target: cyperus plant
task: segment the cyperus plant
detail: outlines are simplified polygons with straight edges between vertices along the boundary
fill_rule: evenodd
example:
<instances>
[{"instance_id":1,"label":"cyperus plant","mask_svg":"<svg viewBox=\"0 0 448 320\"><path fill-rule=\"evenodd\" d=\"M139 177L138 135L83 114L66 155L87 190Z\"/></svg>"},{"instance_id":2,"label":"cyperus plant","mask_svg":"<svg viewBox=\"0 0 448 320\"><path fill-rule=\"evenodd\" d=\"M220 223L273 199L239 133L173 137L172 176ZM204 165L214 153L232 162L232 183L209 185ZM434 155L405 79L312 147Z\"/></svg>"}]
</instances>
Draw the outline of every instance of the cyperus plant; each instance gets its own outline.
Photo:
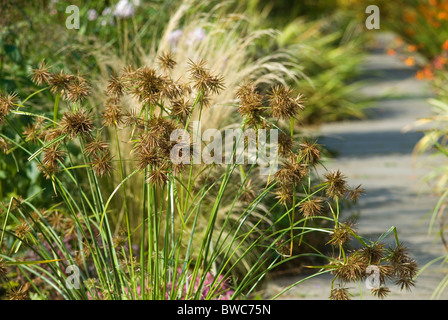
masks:
<instances>
[{"instance_id":1,"label":"cyperus plant","mask_svg":"<svg viewBox=\"0 0 448 320\"><path fill-rule=\"evenodd\" d=\"M327 173L323 182L313 186L313 171L320 163L319 145L308 139L296 140L296 117L304 107L303 98L287 87L275 86L266 94L262 94L252 82L243 83L235 93L241 118L239 130L254 129L255 136L236 135L227 154L215 154L221 149L216 141L212 150L206 148L209 158L231 160L196 164L197 146L206 143L194 121L200 121L202 112L209 104L211 96L218 95L225 85L224 78L208 70L205 60L185 61L189 66L186 76L175 81L168 73L177 62L168 52L159 57L159 68L127 66L120 74L112 74L105 89L108 99L102 113L92 109L86 101L92 89L84 75L53 71L43 63L34 72L35 85L47 85L33 94L48 90L55 95L53 114L38 114L27 108L25 101L12 94L0 96L0 119L17 132L15 136L0 135L2 149L7 156L18 149L24 150L53 186L53 205L47 208L36 208L31 198L11 198L10 202L1 204L0 272L9 278L15 275L24 287L11 289L10 298L26 298L29 291L33 298L100 299L243 299L256 293L266 274L284 263L300 257L316 257L331 262L314 275L331 272L342 282L360 280L368 276L367 265L384 263L381 241L372 242L357 235L349 224L341 221L339 203L342 198L356 199L363 191L361 187L349 188L340 171ZM239 161L240 144L256 146L270 152L274 164L280 163L282 168L270 167L267 175L260 175L258 161ZM411 287L415 266L404 269L409 260L391 255L387 276L396 276L405 288ZM142 203L136 212L130 212L129 181L139 181ZM306 237L312 233L321 234L323 239L329 239L329 255L310 244ZM17 129L16 122L22 117L32 117L36 122L23 133ZM364 249L348 255L346 245L352 235ZM121 105L124 95L134 98L137 106L126 111ZM278 140L262 139L258 132L271 132ZM180 139L172 135L180 129L192 140ZM345 298L346 294L331 289L331 298ZM112 175L118 175L120 183L108 188ZM120 138L119 130L128 135L127 142ZM123 144L130 144L131 153L124 152ZM305 248L301 253L294 253L297 246ZM119 193L123 202L112 201ZM377 296L384 297L387 290L383 289ZM390 250L401 251L397 236L397 248ZM241 274L241 264L247 271Z\"/></svg>"}]
</instances>

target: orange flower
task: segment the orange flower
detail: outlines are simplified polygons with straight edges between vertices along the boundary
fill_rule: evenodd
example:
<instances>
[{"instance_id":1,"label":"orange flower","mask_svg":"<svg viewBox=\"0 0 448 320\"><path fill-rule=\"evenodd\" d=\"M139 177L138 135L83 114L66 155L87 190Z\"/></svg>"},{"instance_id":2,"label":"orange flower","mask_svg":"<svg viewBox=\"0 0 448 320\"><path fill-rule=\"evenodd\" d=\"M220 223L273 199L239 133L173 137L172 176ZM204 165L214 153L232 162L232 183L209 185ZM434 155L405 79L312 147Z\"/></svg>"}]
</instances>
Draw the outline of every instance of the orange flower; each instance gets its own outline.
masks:
<instances>
[{"instance_id":1,"label":"orange flower","mask_svg":"<svg viewBox=\"0 0 448 320\"><path fill-rule=\"evenodd\" d=\"M439 12L437 16L438 20L447 20L448 18L448 13L444 11L440 12Z\"/></svg>"},{"instance_id":2,"label":"orange flower","mask_svg":"<svg viewBox=\"0 0 448 320\"><path fill-rule=\"evenodd\" d=\"M448 39L443 43L442 48L444 50L448 50Z\"/></svg>"},{"instance_id":3,"label":"orange flower","mask_svg":"<svg viewBox=\"0 0 448 320\"><path fill-rule=\"evenodd\" d=\"M434 64L434 68L439 70L442 69L443 69L443 67L446 63L447 62L446 58L439 56L435 58L433 64Z\"/></svg>"},{"instance_id":4,"label":"orange flower","mask_svg":"<svg viewBox=\"0 0 448 320\"><path fill-rule=\"evenodd\" d=\"M415 76L415 78L419 80L423 80L425 75L424 74L422 70L418 70Z\"/></svg>"},{"instance_id":5,"label":"orange flower","mask_svg":"<svg viewBox=\"0 0 448 320\"><path fill-rule=\"evenodd\" d=\"M437 4L437 0L430 0L429 3L431 6L437 6L438 2Z\"/></svg>"},{"instance_id":6,"label":"orange flower","mask_svg":"<svg viewBox=\"0 0 448 320\"><path fill-rule=\"evenodd\" d=\"M410 11L406 11L405 13L404 11L403 17L404 21L408 23L412 23L416 21L417 18L415 12Z\"/></svg>"},{"instance_id":7,"label":"orange flower","mask_svg":"<svg viewBox=\"0 0 448 320\"><path fill-rule=\"evenodd\" d=\"M434 75L430 67L431 66L426 66L422 69L417 71L415 78L419 80L423 80L425 79L430 80L434 78Z\"/></svg>"},{"instance_id":8,"label":"orange flower","mask_svg":"<svg viewBox=\"0 0 448 320\"><path fill-rule=\"evenodd\" d=\"M396 55L396 51L393 49L388 49L387 52L387 54L391 56L395 56Z\"/></svg>"},{"instance_id":9,"label":"orange flower","mask_svg":"<svg viewBox=\"0 0 448 320\"><path fill-rule=\"evenodd\" d=\"M417 46L415 45L410 45L409 44L408 49L410 52L413 52L417 51Z\"/></svg>"},{"instance_id":10,"label":"orange flower","mask_svg":"<svg viewBox=\"0 0 448 320\"><path fill-rule=\"evenodd\" d=\"M404 61L405 65L410 66L414 66L415 64L415 58L412 56L410 56Z\"/></svg>"}]
</instances>

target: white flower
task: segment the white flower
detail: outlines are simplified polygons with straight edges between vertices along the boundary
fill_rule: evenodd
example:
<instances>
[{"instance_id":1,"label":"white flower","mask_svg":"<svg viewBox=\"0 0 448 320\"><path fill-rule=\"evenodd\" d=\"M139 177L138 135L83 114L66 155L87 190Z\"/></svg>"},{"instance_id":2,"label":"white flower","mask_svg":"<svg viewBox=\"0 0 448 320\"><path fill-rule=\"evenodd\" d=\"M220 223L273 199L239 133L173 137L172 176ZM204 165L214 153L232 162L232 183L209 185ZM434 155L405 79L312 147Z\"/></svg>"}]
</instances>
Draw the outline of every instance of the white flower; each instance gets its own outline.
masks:
<instances>
[{"instance_id":1,"label":"white flower","mask_svg":"<svg viewBox=\"0 0 448 320\"><path fill-rule=\"evenodd\" d=\"M98 14L96 10L94 9L90 9L90 11L89 9L87 13L88 15L88 20L91 21L96 20L98 16Z\"/></svg>"},{"instance_id":2,"label":"white flower","mask_svg":"<svg viewBox=\"0 0 448 320\"><path fill-rule=\"evenodd\" d=\"M115 8L114 15L120 18L127 18L133 16L135 12L134 13L134 8L132 4L127 0L120 0L116 6Z\"/></svg>"}]
</instances>

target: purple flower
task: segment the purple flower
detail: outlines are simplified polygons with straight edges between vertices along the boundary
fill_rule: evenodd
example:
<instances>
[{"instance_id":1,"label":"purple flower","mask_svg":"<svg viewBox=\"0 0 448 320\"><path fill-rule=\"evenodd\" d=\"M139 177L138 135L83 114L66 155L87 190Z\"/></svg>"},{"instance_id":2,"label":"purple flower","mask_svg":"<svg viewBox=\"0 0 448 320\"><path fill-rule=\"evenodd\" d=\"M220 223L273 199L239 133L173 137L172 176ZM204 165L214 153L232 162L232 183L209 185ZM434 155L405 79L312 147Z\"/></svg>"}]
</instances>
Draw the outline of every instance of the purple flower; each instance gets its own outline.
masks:
<instances>
[{"instance_id":1,"label":"purple flower","mask_svg":"<svg viewBox=\"0 0 448 320\"><path fill-rule=\"evenodd\" d=\"M184 32L180 29L177 29L173 31L168 35L168 42L173 49L175 50L177 47L179 40L181 37L183 33Z\"/></svg>"},{"instance_id":2,"label":"purple flower","mask_svg":"<svg viewBox=\"0 0 448 320\"><path fill-rule=\"evenodd\" d=\"M206 31L202 28L200 27L198 27L188 34L188 37L187 44L190 45L196 42L200 42L204 39L206 35Z\"/></svg>"},{"instance_id":3,"label":"purple flower","mask_svg":"<svg viewBox=\"0 0 448 320\"><path fill-rule=\"evenodd\" d=\"M96 10L94 9L90 9L90 11L89 9L87 13L88 15L88 20L91 21L96 20L98 16L98 14Z\"/></svg>"}]
</instances>

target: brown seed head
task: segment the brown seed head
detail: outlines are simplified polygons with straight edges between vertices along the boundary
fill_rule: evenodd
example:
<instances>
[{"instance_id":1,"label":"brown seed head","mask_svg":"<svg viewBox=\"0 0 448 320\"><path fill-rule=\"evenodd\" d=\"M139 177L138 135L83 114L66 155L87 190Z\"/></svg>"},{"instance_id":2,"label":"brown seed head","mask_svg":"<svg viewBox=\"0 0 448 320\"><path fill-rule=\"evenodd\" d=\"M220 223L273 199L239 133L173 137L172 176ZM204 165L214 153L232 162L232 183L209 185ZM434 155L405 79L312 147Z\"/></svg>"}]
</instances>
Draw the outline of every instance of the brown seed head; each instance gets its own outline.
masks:
<instances>
[{"instance_id":1,"label":"brown seed head","mask_svg":"<svg viewBox=\"0 0 448 320\"><path fill-rule=\"evenodd\" d=\"M352 224L350 223L340 223L333 231L330 238L329 243L330 243L335 246L341 246L349 241L351 237L351 232L353 231Z\"/></svg>"},{"instance_id":2,"label":"brown seed head","mask_svg":"<svg viewBox=\"0 0 448 320\"><path fill-rule=\"evenodd\" d=\"M50 67L45 64L45 60L42 60L38 68L32 70L33 75L32 80L32 82L39 86L40 86L44 83L49 83L49 80L51 75L49 71L51 67Z\"/></svg>"},{"instance_id":3,"label":"brown seed head","mask_svg":"<svg viewBox=\"0 0 448 320\"><path fill-rule=\"evenodd\" d=\"M120 78L115 75L112 75L109 80L108 83L106 90L106 93L108 97L113 99L115 100L119 100L123 95L124 91L124 86Z\"/></svg>"},{"instance_id":4,"label":"brown seed head","mask_svg":"<svg viewBox=\"0 0 448 320\"><path fill-rule=\"evenodd\" d=\"M324 176L326 179L327 186L326 189L326 193L329 197L336 198L340 198L344 195L347 190L347 186L346 184L345 177L338 169L337 171L331 172L324 174Z\"/></svg>"},{"instance_id":5,"label":"brown seed head","mask_svg":"<svg viewBox=\"0 0 448 320\"><path fill-rule=\"evenodd\" d=\"M15 229L15 233L18 238L22 239L22 240L26 238L27 234L31 231L31 227L29 225L26 221L21 221L21 222Z\"/></svg>"},{"instance_id":6,"label":"brown seed head","mask_svg":"<svg viewBox=\"0 0 448 320\"><path fill-rule=\"evenodd\" d=\"M351 299L350 294L348 290L348 288L342 287L338 287L340 288L335 288L331 290L330 300L349 300Z\"/></svg>"},{"instance_id":7,"label":"brown seed head","mask_svg":"<svg viewBox=\"0 0 448 320\"><path fill-rule=\"evenodd\" d=\"M108 152L104 152L101 156L101 154L94 154L92 157L91 163L93 171L97 174L102 177L106 174L109 175L113 168L111 164L112 158Z\"/></svg>"},{"instance_id":8,"label":"brown seed head","mask_svg":"<svg viewBox=\"0 0 448 320\"><path fill-rule=\"evenodd\" d=\"M190 102L182 98L175 100L171 102L171 107L170 114L172 117L181 121L184 121L190 116L191 112L191 107Z\"/></svg>"},{"instance_id":9,"label":"brown seed head","mask_svg":"<svg viewBox=\"0 0 448 320\"><path fill-rule=\"evenodd\" d=\"M280 183L279 187L277 189L276 194L277 196L276 197L283 205L287 205L287 204L292 202L293 198L293 189L291 185L289 184L284 183Z\"/></svg>"},{"instance_id":10,"label":"brown seed head","mask_svg":"<svg viewBox=\"0 0 448 320\"><path fill-rule=\"evenodd\" d=\"M66 112L63 117L60 123L61 130L63 134L66 134L69 138L73 139L78 135L85 135L89 136L93 128L93 122L90 113L84 109L79 109L74 112L70 111Z\"/></svg>"},{"instance_id":11,"label":"brown seed head","mask_svg":"<svg viewBox=\"0 0 448 320\"><path fill-rule=\"evenodd\" d=\"M28 294L27 292L30 286L30 283L28 283L16 289L13 289L8 293L7 298L9 300L28 300Z\"/></svg>"},{"instance_id":12,"label":"brown seed head","mask_svg":"<svg viewBox=\"0 0 448 320\"><path fill-rule=\"evenodd\" d=\"M137 98L142 104L153 103L158 100L166 85L166 79L162 76L157 74L155 70L149 67L144 66L137 69L133 74L131 78L127 83L127 87L131 95Z\"/></svg>"},{"instance_id":13,"label":"brown seed head","mask_svg":"<svg viewBox=\"0 0 448 320\"><path fill-rule=\"evenodd\" d=\"M366 247L360 248L359 252L366 262L370 264L378 264L385 255L386 251L384 247L385 245L382 243L374 243Z\"/></svg>"},{"instance_id":14,"label":"brown seed head","mask_svg":"<svg viewBox=\"0 0 448 320\"><path fill-rule=\"evenodd\" d=\"M58 144L54 144L51 146L46 148L43 152L43 159L42 161L45 166L56 167L58 167L59 163L63 161L63 157L64 153L63 151L58 149Z\"/></svg>"},{"instance_id":15,"label":"brown seed head","mask_svg":"<svg viewBox=\"0 0 448 320\"><path fill-rule=\"evenodd\" d=\"M371 294L381 299L382 299L386 298L389 293L390 293L390 289L387 287L382 286L378 288L372 288L371 290Z\"/></svg>"},{"instance_id":16,"label":"brown seed head","mask_svg":"<svg viewBox=\"0 0 448 320\"><path fill-rule=\"evenodd\" d=\"M123 123L123 117L124 117L121 106L116 104L108 104L105 106L105 110L103 113L103 124L106 126L110 126L114 127L119 126Z\"/></svg>"},{"instance_id":17,"label":"brown seed head","mask_svg":"<svg viewBox=\"0 0 448 320\"><path fill-rule=\"evenodd\" d=\"M64 93L67 89L69 85L73 80L74 76L70 74L67 74L62 70L61 69L59 73L50 73L50 75L48 79L48 83L50 86L50 91L55 94L58 93Z\"/></svg>"},{"instance_id":18,"label":"brown seed head","mask_svg":"<svg viewBox=\"0 0 448 320\"><path fill-rule=\"evenodd\" d=\"M169 180L168 173L167 169L165 165L160 166L149 171L148 172L146 178L146 182L149 183L159 186L162 186Z\"/></svg>"},{"instance_id":19,"label":"brown seed head","mask_svg":"<svg viewBox=\"0 0 448 320\"><path fill-rule=\"evenodd\" d=\"M102 154L108 150L109 144L106 142L101 140L101 138L98 134L97 137L93 139L90 140L85 146L84 152L89 156Z\"/></svg>"},{"instance_id":20,"label":"brown seed head","mask_svg":"<svg viewBox=\"0 0 448 320\"><path fill-rule=\"evenodd\" d=\"M291 155L293 147L293 140L291 136L290 135L283 132L279 132L281 133L278 136L278 151L280 155L285 156L287 157Z\"/></svg>"},{"instance_id":21,"label":"brown seed head","mask_svg":"<svg viewBox=\"0 0 448 320\"><path fill-rule=\"evenodd\" d=\"M173 70L173 69L176 64L176 60L175 62L174 57L171 52L166 52L162 54L158 57L158 58L160 66L164 71L169 71Z\"/></svg>"},{"instance_id":22,"label":"brown seed head","mask_svg":"<svg viewBox=\"0 0 448 320\"><path fill-rule=\"evenodd\" d=\"M0 123L2 123L3 119L8 115L16 102L17 97L16 93L5 94L1 92L0 93Z\"/></svg>"},{"instance_id":23,"label":"brown seed head","mask_svg":"<svg viewBox=\"0 0 448 320\"><path fill-rule=\"evenodd\" d=\"M271 106L272 114L275 118L279 118L284 120L288 120L292 117L296 116L300 110L304 109L304 106L302 104L302 96L300 95L296 98L292 98L293 91L291 88L282 86L274 86L271 92L268 96L270 105Z\"/></svg>"},{"instance_id":24,"label":"brown seed head","mask_svg":"<svg viewBox=\"0 0 448 320\"><path fill-rule=\"evenodd\" d=\"M299 212L306 218L313 218L313 217L322 213L323 205L322 207L323 201L320 199L308 199L304 201L299 205Z\"/></svg>"},{"instance_id":25,"label":"brown seed head","mask_svg":"<svg viewBox=\"0 0 448 320\"><path fill-rule=\"evenodd\" d=\"M75 76L73 78L66 86L65 99L69 101L75 103L73 102L79 103L83 101L90 93L91 88L84 76L82 75L78 72L79 73Z\"/></svg>"},{"instance_id":26,"label":"brown seed head","mask_svg":"<svg viewBox=\"0 0 448 320\"><path fill-rule=\"evenodd\" d=\"M347 257L345 261L340 261L340 262L333 271L336 277L344 282L358 281L362 279L364 276L367 265L359 255L355 253Z\"/></svg>"},{"instance_id":27,"label":"brown seed head","mask_svg":"<svg viewBox=\"0 0 448 320\"><path fill-rule=\"evenodd\" d=\"M189 69L190 77L193 82L193 86L196 90L201 91L204 93L212 93L217 94L224 89L224 78L220 75L214 75L210 74L209 70L205 67L206 63L205 60L202 59L195 63L190 59L188 63L189 65Z\"/></svg>"},{"instance_id":28,"label":"brown seed head","mask_svg":"<svg viewBox=\"0 0 448 320\"><path fill-rule=\"evenodd\" d=\"M4 138L0 137L0 150L4 153L6 154L8 151L8 144Z\"/></svg>"},{"instance_id":29,"label":"brown seed head","mask_svg":"<svg viewBox=\"0 0 448 320\"><path fill-rule=\"evenodd\" d=\"M253 188L252 182L251 180L247 180L242 187L241 194L238 199L240 201L244 203L250 204L255 198L256 196L255 192Z\"/></svg>"},{"instance_id":30,"label":"brown seed head","mask_svg":"<svg viewBox=\"0 0 448 320\"><path fill-rule=\"evenodd\" d=\"M355 188L349 188L348 191L347 195L350 200L353 201L357 201L361 195L365 193L365 189L362 188L361 185L359 185Z\"/></svg>"},{"instance_id":31,"label":"brown seed head","mask_svg":"<svg viewBox=\"0 0 448 320\"><path fill-rule=\"evenodd\" d=\"M315 142L313 142L305 140L300 144L301 158L304 162L310 165L315 165L313 164L319 163L318 162L320 158L320 152L319 145Z\"/></svg>"}]
</instances>

